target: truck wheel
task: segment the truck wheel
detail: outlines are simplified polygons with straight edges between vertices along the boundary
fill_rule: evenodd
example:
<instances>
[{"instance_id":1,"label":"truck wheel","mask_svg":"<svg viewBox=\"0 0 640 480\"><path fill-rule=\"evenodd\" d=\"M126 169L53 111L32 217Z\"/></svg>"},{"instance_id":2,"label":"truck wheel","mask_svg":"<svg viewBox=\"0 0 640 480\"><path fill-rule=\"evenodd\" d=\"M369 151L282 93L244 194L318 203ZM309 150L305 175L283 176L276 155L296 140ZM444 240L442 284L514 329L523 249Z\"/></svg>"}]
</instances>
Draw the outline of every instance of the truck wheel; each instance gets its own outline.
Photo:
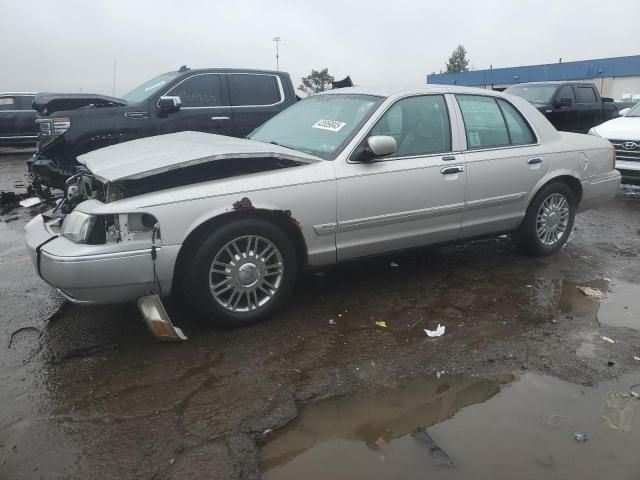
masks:
<instances>
[{"instance_id":1,"label":"truck wheel","mask_svg":"<svg viewBox=\"0 0 640 480\"><path fill-rule=\"evenodd\" d=\"M299 269L298 257L293 242L283 231L270 222L260 219L238 219L215 229L200 245L186 266L183 277L184 293L189 303L201 314L202 320L209 324L224 327L241 327L264 319L282 306L292 292Z\"/></svg>"},{"instance_id":2,"label":"truck wheel","mask_svg":"<svg viewBox=\"0 0 640 480\"><path fill-rule=\"evenodd\" d=\"M530 204L523 222L512 236L514 241L524 253L534 256L545 256L557 252L566 242L573 227L576 211L576 202L573 192L566 184L559 182L554 182L543 187L536 195Z\"/></svg>"}]
</instances>

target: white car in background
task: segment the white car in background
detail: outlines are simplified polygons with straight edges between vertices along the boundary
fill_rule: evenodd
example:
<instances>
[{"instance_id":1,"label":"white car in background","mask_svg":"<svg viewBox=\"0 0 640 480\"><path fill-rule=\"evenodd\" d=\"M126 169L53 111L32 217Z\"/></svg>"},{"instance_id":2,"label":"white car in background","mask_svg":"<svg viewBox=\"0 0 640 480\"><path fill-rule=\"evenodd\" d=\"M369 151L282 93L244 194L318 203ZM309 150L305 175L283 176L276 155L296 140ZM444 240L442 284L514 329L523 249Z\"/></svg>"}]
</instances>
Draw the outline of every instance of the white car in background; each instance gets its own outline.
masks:
<instances>
[{"instance_id":1,"label":"white car in background","mask_svg":"<svg viewBox=\"0 0 640 480\"><path fill-rule=\"evenodd\" d=\"M622 183L640 185L640 102L633 107L619 111L621 116L606 122L590 129L589 134L602 137L608 139L614 146L616 153L616 168L622 173Z\"/></svg>"}]
</instances>

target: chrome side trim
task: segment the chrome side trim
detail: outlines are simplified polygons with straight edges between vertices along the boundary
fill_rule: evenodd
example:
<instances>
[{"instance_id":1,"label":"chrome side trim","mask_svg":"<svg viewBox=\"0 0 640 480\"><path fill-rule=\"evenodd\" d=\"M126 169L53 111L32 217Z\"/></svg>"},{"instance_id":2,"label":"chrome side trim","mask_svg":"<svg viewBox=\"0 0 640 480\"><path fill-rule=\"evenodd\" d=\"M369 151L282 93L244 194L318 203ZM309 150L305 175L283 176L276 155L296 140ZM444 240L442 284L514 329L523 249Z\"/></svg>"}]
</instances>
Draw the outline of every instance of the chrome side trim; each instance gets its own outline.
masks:
<instances>
[{"instance_id":1,"label":"chrome side trim","mask_svg":"<svg viewBox=\"0 0 640 480\"><path fill-rule=\"evenodd\" d=\"M338 222L338 230L339 232L356 230L362 228L374 227L415 220L425 218L435 217L453 213L460 212L464 209L464 203L457 203L448 205L427 208L369 217L342 221Z\"/></svg>"},{"instance_id":2,"label":"chrome side trim","mask_svg":"<svg viewBox=\"0 0 640 480\"><path fill-rule=\"evenodd\" d=\"M143 256L151 256L151 248L146 249L141 249L99 254L78 256L60 256L51 254L43 250L42 254L46 256L50 261L64 263L70 263L106 260L116 258L121 258ZM161 252L161 248L159 245L156 250Z\"/></svg>"},{"instance_id":3,"label":"chrome side trim","mask_svg":"<svg viewBox=\"0 0 640 480\"><path fill-rule=\"evenodd\" d=\"M332 234L336 233L336 232L338 228L337 223L329 223L325 224L322 224L313 226L314 230L318 236L323 236Z\"/></svg>"},{"instance_id":4,"label":"chrome side trim","mask_svg":"<svg viewBox=\"0 0 640 480\"><path fill-rule=\"evenodd\" d=\"M469 209L481 208L487 206L494 206L512 202L516 201L526 196L528 192L520 192L518 193L510 194L501 196L485 198L477 200L466 202L466 208Z\"/></svg>"},{"instance_id":5,"label":"chrome side trim","mask_svg":"<svg viewBox=\"0 0 640 480\"><path fill-rule=\"evenodd\" d=\"M29 135L27 136L0 136L0 139L4 140L7 139L37 139L38 137L37 135L33 136Z\"/></svg>"}]
</instances>

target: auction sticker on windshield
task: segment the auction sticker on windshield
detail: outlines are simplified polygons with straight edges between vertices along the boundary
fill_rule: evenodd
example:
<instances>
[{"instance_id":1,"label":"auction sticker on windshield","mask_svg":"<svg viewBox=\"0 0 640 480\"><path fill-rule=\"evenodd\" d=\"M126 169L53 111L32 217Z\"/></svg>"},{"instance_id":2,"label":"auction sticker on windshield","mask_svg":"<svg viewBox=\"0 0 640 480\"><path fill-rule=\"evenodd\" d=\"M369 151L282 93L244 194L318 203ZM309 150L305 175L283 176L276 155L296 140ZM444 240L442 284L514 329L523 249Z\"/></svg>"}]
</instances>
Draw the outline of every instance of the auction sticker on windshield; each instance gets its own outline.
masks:
<instances>
[{"instance_id":1,"label":"auction sticker on windshield","mask_svg":"<svg viewBox=\"0 0 640 480\"><path fill-rule=\"evenodd\" d=\"M341 130L347 123L333 120L319 120L314 124L313 123L312 128L316 128L321 129L337 132Z\"/></svg>"}]
</instances>

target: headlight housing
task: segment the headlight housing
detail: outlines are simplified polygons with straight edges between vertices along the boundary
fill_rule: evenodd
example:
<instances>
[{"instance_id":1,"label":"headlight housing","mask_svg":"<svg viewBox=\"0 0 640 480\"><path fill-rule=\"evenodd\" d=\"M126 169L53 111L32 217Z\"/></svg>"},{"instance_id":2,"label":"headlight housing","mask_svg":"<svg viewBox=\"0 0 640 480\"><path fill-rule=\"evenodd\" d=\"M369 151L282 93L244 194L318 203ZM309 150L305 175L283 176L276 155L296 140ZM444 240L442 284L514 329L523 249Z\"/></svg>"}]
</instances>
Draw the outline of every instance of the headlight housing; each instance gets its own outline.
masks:
<instances>
[{"instance_id":1,"label":"headlight housing","mask_svg":"<svg viewBox=\"0 0 640 480\"><path fill-rule=\"evenodd\" d=\"M76 243L93 245L116 244L146 245L160 239L160 231L156 218L152 215L145 213L138 213L103 215L93 215L74 210L64 218L60 231L62 236Z\"/></svg>"},{"instance_id":2,"label":"headlight housing","mask_svg":"<svg viewBox=\"0 0 640 480\"><path fill-rule=\"evenodd\" d=\"M590 135L601 137L600 136L597 132L595 128L596 127L592 127L588 132L589 136Z\"/></svg>"},{"instance_id":3,"label":"headlight housing","mask_svg":"<svg viewBox=\"0 0 640 480\"><path fill-rule=\"evenodd\" d=\"M64 218L61 229L61 235L66 238L74 242L86 244L90 243L91 237L97 217L96 216L77 211L73 211Z\"/></svg>"}]
</instances>

